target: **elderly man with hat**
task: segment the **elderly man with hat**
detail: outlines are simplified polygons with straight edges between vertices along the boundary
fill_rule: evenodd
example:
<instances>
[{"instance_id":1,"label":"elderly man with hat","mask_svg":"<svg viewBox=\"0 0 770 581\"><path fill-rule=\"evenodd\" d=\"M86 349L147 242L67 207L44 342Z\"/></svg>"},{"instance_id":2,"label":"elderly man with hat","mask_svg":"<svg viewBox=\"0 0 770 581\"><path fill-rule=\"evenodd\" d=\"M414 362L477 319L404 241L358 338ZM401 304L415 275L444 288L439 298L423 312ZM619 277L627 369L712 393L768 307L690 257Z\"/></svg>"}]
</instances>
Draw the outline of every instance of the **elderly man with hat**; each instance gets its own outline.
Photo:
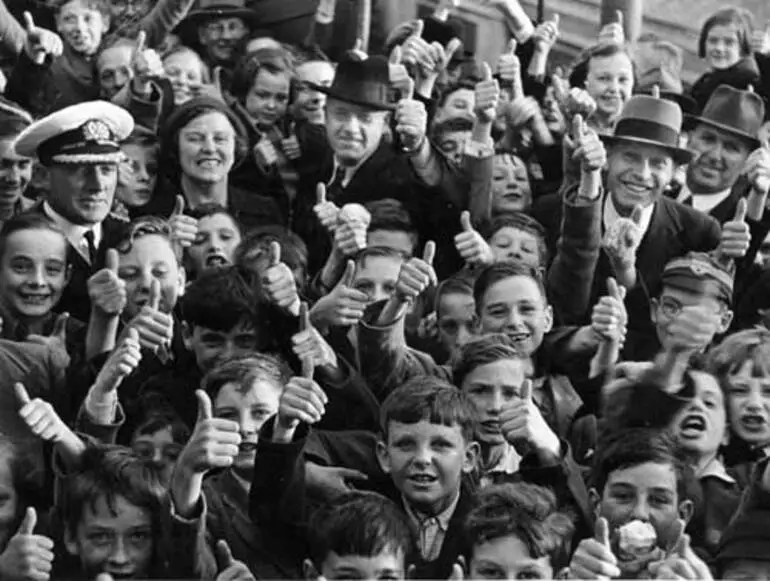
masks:
<instances>
[{"instance_id":1,"label":"elderly man with hat","mask_svg":"<svg viewBox=\"0 0 770 581\"><path fill-rule=\"evenodd\" d=\"M555 308L563 321L578 324L588 322L592 305L607 292L607 279L614 276L627 290L628 330L624 353L626 357L641 360L654 356L658 348L655 330L650 320L650 298L657 296L661 287L661 275L669 261L692 251L707 252L718 248L725 258L737 258L746 253L750 238L748 227L740 221L726 225L723 233L714 218L662 196L677 166L691 162L692 153L679 147L682 118L681 108L671 101L650 96L639 95L631 98L624 108L612 135L600 137L578 120L574 129L577 145L576 157L581 161L582 173L580 184L567 189L562 198L552 196L542 201L535 210L544 224L559 229L563 210L565 214L557 254L549 273L548 284ZM605 145L607 154L605 176L603 174Z\"/></svg>"},{"instance_id":2,"label":"elderly man with hat","mask_svg":"<svg viewBox=\"0 0 770 581\"><path fill-rule=\"evenodd\" d=\"M48 170L50 178L50 189L44 202L30 210L44 214L63 231L71 247L72 275L57 308L83 321L88 320L90 312L87 281L103 262L107 249L120 233L123 223L110 215L117 183L119 162L124 158L119 145L134 129L133 118L123 109L105 101L93 101L71 106L56 112L32 124L20 134L14 143L16 155L37 158Z\"/></svg>"}]
</instances>

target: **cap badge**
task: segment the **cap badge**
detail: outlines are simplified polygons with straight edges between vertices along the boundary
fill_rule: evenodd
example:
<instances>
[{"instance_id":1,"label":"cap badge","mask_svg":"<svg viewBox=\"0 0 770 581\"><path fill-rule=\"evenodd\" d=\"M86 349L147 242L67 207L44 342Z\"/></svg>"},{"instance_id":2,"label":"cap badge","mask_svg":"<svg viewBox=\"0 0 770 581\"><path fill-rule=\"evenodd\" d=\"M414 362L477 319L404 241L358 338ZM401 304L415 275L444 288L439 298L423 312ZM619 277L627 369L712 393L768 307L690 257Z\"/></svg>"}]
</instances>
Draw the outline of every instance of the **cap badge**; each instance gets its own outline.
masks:
<instances>
[{"instance_id":1,"label":"cap badge","mask_svg":"<svg viewBox=\"0 0 770 581\"><path fill-rule=\"evenodd\" d=\"M86 141L90 141L103 142L111 140L111 132L109 126L105 123L97 119L93 119L84 124L83 129L83 136Z\"/></svg>"}]
</instances>

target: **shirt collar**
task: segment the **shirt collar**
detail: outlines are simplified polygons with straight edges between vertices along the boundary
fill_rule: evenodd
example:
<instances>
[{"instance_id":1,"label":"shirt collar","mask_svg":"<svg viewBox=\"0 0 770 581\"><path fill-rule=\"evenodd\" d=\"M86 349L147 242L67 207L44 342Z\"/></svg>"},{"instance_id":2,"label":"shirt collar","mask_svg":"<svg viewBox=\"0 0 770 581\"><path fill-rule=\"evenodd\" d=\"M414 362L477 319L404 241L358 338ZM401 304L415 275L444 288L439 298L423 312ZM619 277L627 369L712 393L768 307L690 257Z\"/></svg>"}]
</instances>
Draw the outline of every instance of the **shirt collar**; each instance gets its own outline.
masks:
<instances>
[{"instance_id":1,"label":"shirt collar","mask_svg":"<svg viewBox=\"0 0 770 581\"><path fill-rule=\"evenodd\" d=\"M606 230L622 216L618 213L612 200L612 194L610 193L605 198L603 218L604 229ZM640 225L642 236L646 233L649 227L655 206L655 202L642 209L642 213Z\"/></svg>"},{"instance_id":2,"label":"shirt collar","mask_svg":"<svg viewBox=\"0 0 770 581\"><path fill-rule=\"evenodd\" d=\"M83 246L85 233L90 230L94 232L94 243L97 249L101 241L102 233L102 227L101 222L91 226L86 226L74 224L54 210L46 201L43 205L43 211L62 231L70 242L76 249L81 250Z\"/></svg>"},{"instance_id":3,"label":"shirt collar","mask_svg":"<svg viewBox=\"0 0 770 581\"><path fill-rule=\"evenodd\" d=\"M336 156L333 161L334 165L331 180L326 184L330 186L339 169L344 169L344 176L340 185L343 187L347 187L357 172L361 167L372 155L366 157L353 167L343 166L338 161Z\"/></svg>"},{"instance_id":4,"label":"shirt collar","mask_svg":"<svg viewBox=\"0 0 770 581\"><path fill-rule=\"evenodd\" d=\"M518 472L521 461L521 457L512 445L506 443L504 451L502 455L498 460L497 463L486 470L487 474L499 473L504 474L514 474Z\"/></svg>"},{"instance_id":5,"label":"shirt collar","mask_svg":"<svg viewBox=\"0 0 770 581\"><path fill-rule=\"evenodd\" d=\"M698 472L697 475L698 479L715 478L723 481L729 484L736 484L735 479L728 474L721 460L715 457Z\"/></svg>"},{"instance_id":6,"label":"shirt collar","mask_svg":"<svg viewBox=\"0 0 770 581\"><path fill-rule=\"evenodd\" d=\"M411 522L418 528L426 521L431 518L435 518L437 521L441 530L445 532L448 530L449 524L459 501L460 494L459 490L452 503L442 512L437 515L429 516L413 510L406 498L403 499L403 503L407 514Z\"/></svg>"}]
</instances>

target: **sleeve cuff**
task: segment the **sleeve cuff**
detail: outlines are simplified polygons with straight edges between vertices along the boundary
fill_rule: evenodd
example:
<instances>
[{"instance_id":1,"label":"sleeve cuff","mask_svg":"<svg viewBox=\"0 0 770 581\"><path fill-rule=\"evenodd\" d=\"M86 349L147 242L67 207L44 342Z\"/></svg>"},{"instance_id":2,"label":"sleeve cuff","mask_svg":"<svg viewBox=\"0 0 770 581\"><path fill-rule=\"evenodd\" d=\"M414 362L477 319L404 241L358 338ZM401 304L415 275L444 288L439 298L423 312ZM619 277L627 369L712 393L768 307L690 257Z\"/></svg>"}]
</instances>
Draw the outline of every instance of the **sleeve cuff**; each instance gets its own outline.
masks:
<instances>
[{"instance_id":1,"label":"sleeve cuff","mask_svg":"<svg viewBox=\"0 0 770 581\"><path fill-rule=\"evenodd\" d=\"M481 143L473 141L470 141L465 144L464 155L478 159L488 158L494 156L494 148L492 145L485 143Z\"/></svg>"}]
</instances>

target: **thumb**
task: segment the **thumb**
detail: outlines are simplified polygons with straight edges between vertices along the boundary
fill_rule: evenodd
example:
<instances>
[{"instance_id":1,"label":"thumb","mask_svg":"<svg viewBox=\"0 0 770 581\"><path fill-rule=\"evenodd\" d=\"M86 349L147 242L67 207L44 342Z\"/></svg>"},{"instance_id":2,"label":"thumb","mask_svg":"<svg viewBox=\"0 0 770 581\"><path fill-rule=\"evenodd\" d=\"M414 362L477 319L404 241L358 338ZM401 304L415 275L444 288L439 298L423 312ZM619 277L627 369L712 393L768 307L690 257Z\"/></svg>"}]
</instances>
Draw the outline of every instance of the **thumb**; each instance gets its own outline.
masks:
<instances>
[{"instance_id":1,"label":"thumb","mask_svg":"<svg viewBox=\"0 0 770 581\"><path fill-rule=\"evenodd\" d=\"M300 332L304 331L309 330L312 326L309 316L309 312L308 303L303 300L300 305L299 320L300 318L299 327Z\"/></svg>"},{"instance_id":2,"label":"thumb","mask_svg":"<svg viewBox=\"0 0 770 581\"><path fill-rule=\"evenodd\" d=\"M352 259L347 262L346 268L340 282L341 285L347 287L352 287L355 279L356 271L356 264Z\"/></svg>"},{"instance_id":3,"label":"thumb","mask_svg":"<svg viewBox=\"0 0 770 581\"><path fill-rule=\"evenodd\" d=\"M281 261L281 246L279 242L275 240L271 242L269 255L270 261L270 267L273 267L279 265Z\"/></svg>"},{"instance_id":4,"label":"thumb","mask_svg":"<svg viewBox=\"0 0 770 581\"><path fill-rule=\"evenodd\" d=\"M363 481L368 480L368 475L358 470L347 468L341 467L337 469L337 473L343 481Z\"/></svg>"},{"instance_id":5,"label":"thumb","mask_svg":"<svg viewBox=\"0 0 770 581\"><path fill-rule=\"evenodd\" d=\"M227 569L233 565L235 561L228 543L224 540L219 540L216 545L216 557L219 573Z\"/></svg>"},{"instance_id":6,"label":"thumb","mask_svg":"<svg viewBox=\"0 0 770 581\"><path fill-rule=\"evenodd\" d=\"M64 312L58 316L55 322L53 330L51 336L56 338L63 342L66 342L66 337L67 323L70 316L68 312Z\"/></svg>"},{"instance_id":7,"label":"thumb","mask_svg":"<svg viewBox=\"0 0 770 581\"><path fill-rule=\"evenodd\" d=\"M389 58L389 63L392 65L397 65L401 64L402 60L402 51L401 47L396 45L392 51Z\"/></svg>"},{"instance_id":8,"label":"thumb","mask_svg":"<svg viewBox=\"0 0 770 581\"><path fill-rule=\"evenodd\" d=\"M423 260L428 264L432 266L435 257L436 249L436 245L434 241L428 241L425 245L423 255Z\"/></svg>"},{"instance_id":9,"label":"thumb","mask_svg":"<svg viewBox=\"0 0 770 581\"><path fill-rule=\"evenodd\" d=\"M471 221L470 212L466 210L461 213L461 223L463 231L468 232L473 231L473 227Z\"/></svg>"},{"instance_id":10,"label":"thumb","mask_svg":"<svg viewBox=\"0 0 770 581\"><path fill-rule=\"evenodd\" d=\"M146 43L146 34L143 30L138 33L134 53L135 54L141 53L145 49Z\"/></svg>"},{"instance_id":11,"label":"thumb","mask_svg":"<svg viewBox=\"0 0 770 581\"><path fill-rule=\"evenodd\" d=\"M507 52L512 55L516 54L517 47L517 43L516 39L511 39L508 44L507 48Z\"/></svg>"},{"instance_id":12,"label":"thumb","mask_svg":"<svg viewBox=\"0 0 770 581\"><path fill-rule=\"evenodd\" d=\"M185 208L185 198L181 195L177 195L174 208L171 216L178 216L184 214Z\"/></svg>"},{"instance_id":13,"label":"thumb","mask_svg":"<svg viewBox=\"0 0 770 581\"><path fill-rule=\"evenodd\" d=\"M321 183L318 183L316 188L317 204L324 204L327 200L327 193L325 184Z\"/></svg>"},{"instance_id":14,"label":"thumb","mask_svg":"<svg viewBox=\"0 0 770 581\"><path fill-rule=\"evenodd\" d=\"M23 13L23 17L26 31L29 33L36 32L36 26L32 16L30 12L26 11Z\"/></svg>"},{"instance_id":15,"label":"thumb","mask_svg":"<svg viewBox=\"0 0 770 581\"><path fill-rule=\"evenodd\" d=\"M405 88L401 98L405 100L412 100L414 96L414 81L411 77L406 80Z\"/></svg>"},{"instance_id":16,"label":"thumb","mask_svg":"<svg viewBox=\"0 0 770 581\"><path fill-rule=\"evenodd\" d=\"M126 338L138 342L139 340L139 335L138 330L134 327L130 327L127 334Z\"/></svg>"},{"instance_id":17,"label":"thumb","mask_svg":"<svg viewBox=\"0 0 770 581\"><path fill-rule=\"evenodd\" d=\"M424 22L422 19L418 19L415 26L412 36L419 38L422 38L423 33L424 29Z\"/></svg>"},{"instance_id":18,"label":"thumb","mask_svg":"<svg viewBox=\"0 0 770 581\"><path fill-rule=\"evenodd\" d=\"M683 545L685 541L686 536L684 532L687 524L681 519L677 519L673 526L671 533L671 541L668 547L668 555L677 554L683 556L682 552L684 549Z\"/></svg>"},{"instance_id":19,"label":"thumb","mask_svg":"<svg viewBox=\"0 0 770 581\"><path fill-rule=\"evenodd\" d=\"M199 422L204 420L213 419L212 403L210 397L205 391L199 389L195 392L198 403L198 412L197 421Z\"/></svg>"},{"instance_id":20,"label":"thumb","mask_svg":"<svg viewBox=\"0 0 770 581\"><path fill-rule=\"evenodd\" d=\"M746 218L747 210L747 203L745 198L741 198L738 202L734 219L735 222L745 222Z\"/></svg>"},{"instance_id":21,"label":"thumb","mask_svg":"<svg viewBox=\"0 0 770 581\"><path fill-rule=\"evenodd\" d=\"M22 522L18 530L17 534L22 535L32 535L36 526L38 517L35 508L31 507L27 507L26 513Z\"/></svg>"},{"instance_id":22,"label":"thumb","mask_svg":"<svg viewBox=\"0 0 770 581\"><path fill-rule=\"evenodd\" d=\"M572 124L573 134L573 138L577 140L583 136L585 132L585 128L583 119L582 115L578 114L574 116Z\"/></svg>"},{"instance_id":23,"label":"thumb","mask_svg":"<svg viewBox=\"0 0 770 581\"><path fill-rule=\"evenodd\" d=\"M624 23L624 18L623 11L621 10L616 10L616 22L622 26Z\"/></svg>"},{"instance_id":24,"label":"thumb","mask_svg":"<svg viewBox=\"0 0 770 581\"><path fill-rule=\"evenodd\" d=\"M95 577L94 581L114 581L113 577L108 573L101 573Z\"/></svg>"},{"instance_id":25,"label":"thumb","mask_svg":"<svg viewBox=\"0 0 770 581\"><path fill-rule=\"evenodd\" d=\"M364 46L364 42L362 38L357 38L354 45L353 50L354 52L358 52L365 53L363 46Z\"/></svg>"},{"instance_id":26,"label":"thumb","mask_svg":"<svg viewBox=\"0 0 770 581\"><path fill-rule=\"evenodd\" d=\"M448 576L448 581L464 581L464 572L462 566L458 563L453 563L452 570L449 577Z\"/></svg>"},{"instance_id":27,"label":"thumb","mask_svg":"<svg viewBox=\"0 0 770 581\"><path fill-rule=\"evenodd\" d=\"M532 400L532 383L530 379L525 379L521 387L520 396L522 400L528 402Z\"/></svg>"},{"instance_id":28,"label":"thumb","mask_svg":"<svg viewBox=\"0 0 770 581\"><path fill-rule=\"evenodd\" d=\"M213 85L218 92L222 93L222 82L221 78L222 72L222 66L216 66L213 71L213 80L212 78Z\"/></svg>"},{"instance_id":29,"label":"thumb","mask_svg":"<svg viewBox=\"0 0 770 581\"><path fill-rule=\"evenodd\" d=\"M153 279L151 284L149 302L149 307L153 310L158 310L160 305L161 292L160 288L160 284L157 279Z\"/></svg>"},{"instance_id":30,"label":"thumb","mask_svg":"<svg viewBox=\"0 0 770 581\"><path fill-rule=\"evenodd\" d=\"M119 258L118 251L113 248L107 250L105 260L105 267L110 271L114 273L118 272Z\"/></svg>"},{"instance_id":31,"label":"thumb","mask_svg":"<svg viewBox=\"0 0 770 581\"><path fill-rule=\"evenodd\" d=\"M492 70L487 62L482 62L482 82L488 82L493 80Z\"/></svg>"},{"instance_id":32,"label":"thumb","mask_svg":"<svg viewBox=\"0 0 770 581\"><path fill-rule=\"evenodd\" d=\"M312 357L307 356L302 358L301 362L302 368L302 376L303 378L312 380L314 375L315 370Z\"/></svg>"},{"instance_id":33,"label":"thumb","mask_svg":"<svg viewBox=\"0 0 770 581\"><path fill-rule=\"evenodd\" d=\"M560 15L559 13L555 13L553 16L551 21L552 21L554 25L557 29L559 28L560 20Z\"/></svg>"},{"instance_id":34,"label":"thumb","mask_svg":"<svg viewBox=\"0 0 770 581\"><path fill-rule=\"evenodd\" d=\"M640 205L636 205L633 210L631 215L631 219L637 226L641 224L643 213L643 209Z\"/></svg>"},{"instance_id":35,"label":"thumb","mask_svg":"<svg viewBox=\"0 0 770 581\"><path fill-rule=\"evenodd\" d=\"M445 62L450 62L456 53L462 45L462 41L458 38L455 37L449 41L445 48Z\"/></svg>"},{"instance_id":36,"label":"thumb","mask_svg":"<svg viewBox=\"0 0 770 581\"><path fill-rule=\"evenodd\" d=\"M607 519L603 517L599 517L595 524L594 536L595 540L599 542L606 547L610 547L610 540L609 527Z\"/></svg>"},{"instance_id":37,"label":"thumb","mask_svg":"<svg viewBox=\"0 0 770 581\"><path fill-rule=\"evenodd\" d=\"M624 299L621 289L616 281L613 277L609 277L607 280L608 295L612 297L621 301Z\"/></svg>"},{"instance_id":38,"label":"thumb","mask_svg":"<svg viewBox=\"0 0 770 581\"><path fill-rule=\"evenodd\" d=\"M17 381L14 385L15 394L22 407L30 403L31 399L24 385Z\"/></svg>"}]
</instances>

